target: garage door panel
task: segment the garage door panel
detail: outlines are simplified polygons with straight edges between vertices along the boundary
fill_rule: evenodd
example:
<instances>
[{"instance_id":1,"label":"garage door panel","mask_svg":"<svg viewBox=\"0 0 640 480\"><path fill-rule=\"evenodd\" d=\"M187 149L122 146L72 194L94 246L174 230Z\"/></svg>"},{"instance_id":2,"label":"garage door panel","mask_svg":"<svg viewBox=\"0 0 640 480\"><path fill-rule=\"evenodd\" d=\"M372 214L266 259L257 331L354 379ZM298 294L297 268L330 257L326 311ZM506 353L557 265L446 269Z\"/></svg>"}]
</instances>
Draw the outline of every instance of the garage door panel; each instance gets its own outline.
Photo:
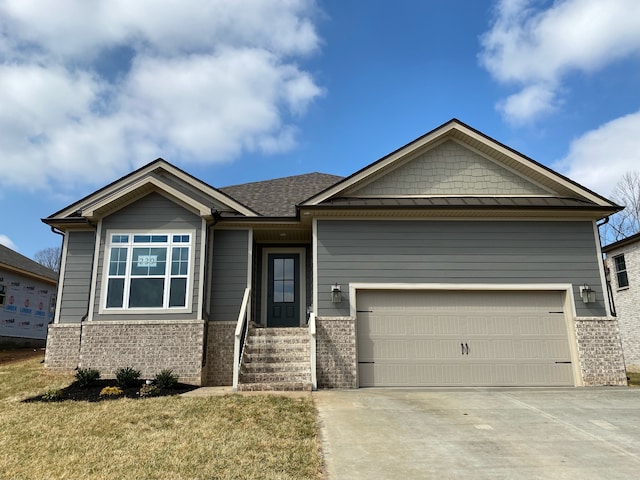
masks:
<instances>
[{"instance_id":1,"label":"garage door panel","mask_svg":"<svg viewBox=\"0 0 640 480\"><path fill-rule=\"evenodd\" d=\"M361 386L407 386L569 385L573 385L573 374L566 322L562 310L563 300L560 292L484 292L449 291L445 292L382 291L358 293L358 315L357 319L359 380Z\"/></svg>"}]
</instances>

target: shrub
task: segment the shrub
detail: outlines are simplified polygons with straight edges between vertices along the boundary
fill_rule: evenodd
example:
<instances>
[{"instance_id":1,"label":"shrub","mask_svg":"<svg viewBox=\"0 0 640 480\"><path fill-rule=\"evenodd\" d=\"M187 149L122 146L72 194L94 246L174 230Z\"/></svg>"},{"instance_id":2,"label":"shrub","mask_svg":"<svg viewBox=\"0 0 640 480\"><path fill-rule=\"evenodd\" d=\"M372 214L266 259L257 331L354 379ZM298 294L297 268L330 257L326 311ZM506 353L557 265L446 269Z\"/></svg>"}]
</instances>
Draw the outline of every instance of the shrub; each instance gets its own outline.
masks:
<instances>
[{"instance_id":1,"label":"shrub","mask_svg":"<svg viewBox=\"0 0 640 480\"><path fill-rule=\"evenodd\" d=\"M138 393L141 398L152 397L153 397L157 396L161 394L161 389L154 385L150 384L146 384L141 387L139 392Z\"/></svg>"},{"instance_id":2,"label":"shrub","mask_svg":"<svg viewBox=\"0 0 640 480\"><path fill-rule=\"evenodd\" d=\"M115 373L118 385L123 388L134 386L137 382L140 376L140 371L135 369L131 367L124 367L116 370Z\"/></svg>"},{"instance_id":3,"label":"shrub","mask_svg":"<svg viewBox=\"0 0 640 480\"><path fill-rule=\"evenodd\" d=\"M174 374L171 369L165 369L156 374L154 378L154 385L161 389L170 389L175 388L178 382L178 376Z\"/></svg>"},{"instance_id":4,"label":"shrub","mask_svg":"<svg viewBox=\"0 0 640 480\"><path fill-rule=\"evenodd\" d=\"M79 368L76 372L75 377L78 384L82 387L88 387L93 383L100 378L100 372L97 370L89 368Z\"/></svg>"},{"instance_id":5,"label":"shrub","mask_svg":"<svg viewBox=\"0 0 640 480\"><path fill-rule=\"evenodd\" d=\"M123 390L116 386L106 386L101 390L99 395L102 397L117 397L123 394Z\"/></svg>"},{"instance_id":6,"label":"shrub","mask_svg":"<svg viewBox=\"0 0 640 480\"><path fill-rule=\"evenodd\" d=\"M41 396L42 400L48 402L52 402L59 401L63 399L63 394L61 390L59 389L49 389Z\"/></svg>"}]
</instances>

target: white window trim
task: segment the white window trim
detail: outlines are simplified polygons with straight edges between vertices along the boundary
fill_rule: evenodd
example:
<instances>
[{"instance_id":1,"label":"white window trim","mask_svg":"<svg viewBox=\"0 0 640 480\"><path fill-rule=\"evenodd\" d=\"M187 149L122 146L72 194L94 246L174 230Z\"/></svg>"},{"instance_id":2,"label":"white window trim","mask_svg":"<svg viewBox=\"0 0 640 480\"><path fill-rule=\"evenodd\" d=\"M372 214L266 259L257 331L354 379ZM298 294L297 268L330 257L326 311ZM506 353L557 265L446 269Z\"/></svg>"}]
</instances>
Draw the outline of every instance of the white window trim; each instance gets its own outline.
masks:
<instances>
[{"instance_id":1,"label":"white window trim","mask_svg":"<svg viewBox=\"0 0 640 480\"><path fill-rule=\"evenodd\" d=\"M118 229L106 231L102 268L101 298L99 311L100 315L127 315L148 314L159 315L191 313L192 309L194 277L196 273L195 268L196 230L175 230L171 229L153 230ZM134 245L132 240L126 244L112 243L112 235L128 235L132 237L136 235L167 235L169 239L173 235L190 235L189 251L189 260L186 291L186 307L155 307L131 308L127 307L117 308L106 308L109 273L109 263L111 248L125 245L131 254ZM127 262L127 271L125 283L125 291L123 301L124 306L128 297L126 287L130 280L130 259L128 255ZM171 242L161 244L167 246L167 268L170 268L171 256ZM171 276L165 272L165 276Z\"/></svg>"}]
</instances>

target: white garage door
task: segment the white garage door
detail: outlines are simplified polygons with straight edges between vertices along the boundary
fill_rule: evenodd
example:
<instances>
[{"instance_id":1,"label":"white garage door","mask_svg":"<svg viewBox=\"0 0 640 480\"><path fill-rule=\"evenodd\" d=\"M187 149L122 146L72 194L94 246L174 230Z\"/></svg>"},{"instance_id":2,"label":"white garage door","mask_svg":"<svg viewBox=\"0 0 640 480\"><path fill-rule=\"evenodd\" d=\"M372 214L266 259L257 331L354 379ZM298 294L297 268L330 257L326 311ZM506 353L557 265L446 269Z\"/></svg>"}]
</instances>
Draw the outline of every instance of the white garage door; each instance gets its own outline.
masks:
<instances>
[{"instance_id":1,"label":"white garage door","mask_svg":"<svg viewBox=\"0 0 640 480\"><path fill-rule=\"evenodd\" d=\"M360 387L371 386L555 386L574 385L570 348L561 292L434 291L380 291L360 290L357 295L357 335L359 382Z\"/></svg>"}]
</instances>

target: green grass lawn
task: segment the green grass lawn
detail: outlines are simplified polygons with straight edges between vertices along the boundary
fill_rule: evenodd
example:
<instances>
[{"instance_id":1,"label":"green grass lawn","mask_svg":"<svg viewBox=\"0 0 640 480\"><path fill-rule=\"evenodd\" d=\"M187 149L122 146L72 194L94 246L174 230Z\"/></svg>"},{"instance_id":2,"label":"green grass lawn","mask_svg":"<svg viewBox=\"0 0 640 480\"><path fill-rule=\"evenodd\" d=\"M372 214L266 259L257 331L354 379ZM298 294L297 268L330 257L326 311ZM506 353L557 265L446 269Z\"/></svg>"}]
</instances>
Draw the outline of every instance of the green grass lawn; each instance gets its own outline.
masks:
<instances>
[{"instance_id":1,"label":"green grass lawn","mask_svg":"<svg viewBox=\"0 0 640 480\"><path fill-rule=\"evenodd\" d=\"M118 399L92 403L83 401L45 402L23 402L27 398L34 397L48 390L66 386L73 380L70 376L45 374L39 358L0 365L0 478L13 479L251 479L323 479L315 410L310 399L293 399L275 395L253 396L228 395L219 397L191 398L177 396L141 399Z\"/></svg>"}]
</instances>

